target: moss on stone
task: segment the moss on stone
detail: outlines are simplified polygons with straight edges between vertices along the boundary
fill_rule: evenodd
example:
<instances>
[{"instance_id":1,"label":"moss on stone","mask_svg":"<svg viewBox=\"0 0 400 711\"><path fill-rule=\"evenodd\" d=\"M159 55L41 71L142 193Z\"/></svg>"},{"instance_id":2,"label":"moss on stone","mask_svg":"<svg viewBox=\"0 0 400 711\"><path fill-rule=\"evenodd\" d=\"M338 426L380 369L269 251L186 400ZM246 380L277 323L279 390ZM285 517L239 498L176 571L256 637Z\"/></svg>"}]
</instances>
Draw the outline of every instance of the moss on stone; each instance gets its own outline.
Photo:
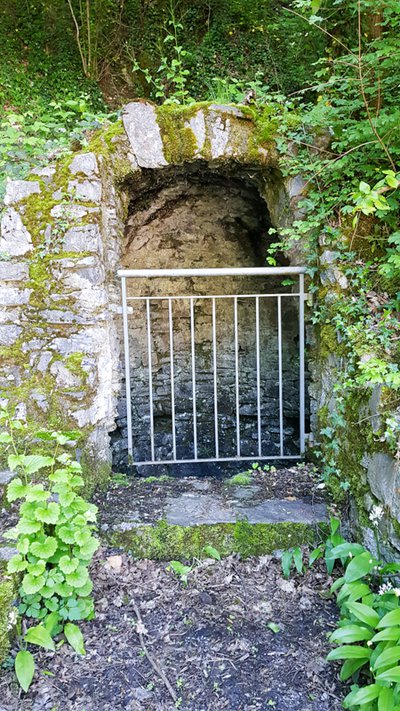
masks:
<instances>
[{"instance_id":1,"label":"moss on stone","mask_svg":"<svg viewBox=\"0 0 400 711\"><path fill-rule=\"evenodd\" d=\"M15 582L12 577L5 574L5 565L0 562L0 665L4 660L8 653L10 645L10 630L8 629L9 621L9 615L11 611L16 592L15 587Z\"/></svg>"},{"instance_id":2,"label":"moss on stone","mask_svg":"<svg viewBox=\"0 0 400 711\"><path fill-rule=\"evenodd\" d=\"M107 157L110 153L114 153L117 149L117 141L115 140L118 136L122 136L125 133L123 124L121 118L119 120L109 125L105 128L102 128L95 132L88 144L87 148L87 152L92 152L97 155L101 155Z\"/></svg>"},{"instance_id":3,"label":"moss on stone","mask_svg":"<svg viewBox=\"0 0 400 711\"><path fill-rule=\"evenodd\" d=\"M161 521L154 525L139 525L132 530L112 533L109 542L130 552L134 557L161 560L184 560L205 557L204 546L211 545L217 549L222 557L235 553L244 557L267 554L279 549L286 549L291 547L315 542L317 535L316 529L311 525L296 523L288 523L251 524L246 521L208 525L198 525L187 527L169 524L165 521Z\"/></svg>"},{"instance_id":4,"label":"moss on stone","mask_svg":"<svg viewBox=\"0 0 400 711\"><path fill-rule=\"evenodd\" d=\"M196 104L188 106L163 105L156 108L157 120L160 130L166 160L171 164L179 164L193 160L198 148L196 138L191 128L187 125L190 118L196 114L200 109L202 105Z\"/></svg>"}]
</instances>

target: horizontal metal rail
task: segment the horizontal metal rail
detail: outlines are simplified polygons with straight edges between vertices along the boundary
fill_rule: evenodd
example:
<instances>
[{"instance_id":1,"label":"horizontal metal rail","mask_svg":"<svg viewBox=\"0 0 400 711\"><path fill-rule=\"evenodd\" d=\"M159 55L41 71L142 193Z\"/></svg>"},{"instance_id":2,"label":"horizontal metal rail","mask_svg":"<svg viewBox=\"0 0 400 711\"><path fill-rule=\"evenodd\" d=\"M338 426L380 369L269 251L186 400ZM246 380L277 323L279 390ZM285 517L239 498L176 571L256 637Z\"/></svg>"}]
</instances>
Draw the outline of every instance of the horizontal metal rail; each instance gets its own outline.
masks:
<instances>
[{"instance_id":1,"label":"horizontal metal rail","mask_svg":"<svg viewBox=\"0 0 400 711\"><path fill-rule=\"evenodd\" d=\"M176 269L149 269L119 270L117 276L121 277L124 342L126 399L127 403L128 452L130 462L135 465L200 463L287 459L294 460L304 455L305 445L305 373L304 302L306 296L304 288L305 267L264 267L256 268ZM289 292L277 291L273 293L193 294L139 295L127 296L127 279L155 278L206 277L258 276L266 277L296 274L298 283L296 291ZM127 306L129 301L145 302L146 315L145 322L148 369L148 404L150 412L150 442L151 458L145 461L138 450L137 460L133 460L132 399L128 313L133 313L133 308ZM165 327L168 340L172 447L170 456L164 450L158 460L155 426L155 395L153 391L153 355L157 333L153 333L150 303L154 301L165 301L168 308ZM282 299L298 299L299 367L298 375L299 419L299 454L285 452L284 429L284 372L283 368L284 328ZM204 300L211 300L211 371L213 416L210 423L214 433L214 456L202 456L199 451L200 443L197 380L197 363L195 335L195 304ZM278 368L276 374L278 389L279 440L276 453L264 452L265 442L262 435L268 433L268 426L262 418L262 398L261 379L269 369L269 364L261 370L261 334L264 340L272 334L261 332L260 311L262 299L276 299L276 331ZM239 328L254 329L255 337L255 366L256 398L254 405L257 423L254 437L257 441L257 454L249 456L243 454L240 405L242 388L239 358L241 346L239 336L238 304L247 299L255 305L255 321L249 320ZM234 452L221 452L220 440L219 381L218 371L224 352L217 336L217 319L216 300L231 300L233 305L234 399ZM192 411L193 453L188 451L188 457L181 455L179 437L179 415L176 411L177 401L175 362L177 355L174 344L175 322L173 307L174 301L188 301L190 361L189 377L192 400L187 409ZM176 315L176 325L182 322L182 316Z\"/></svg>"},{"instance_id":2,"label":"horizontal metal rail","mask_svg":"<svg viewBox=\"0 0 400 711\"><path fill-rule=\"evenodd\" d=\"M240 276L276 276L305 274L306 268L302 266L288 266L286 267L268 267L230 268L201 268L191 269L187 268L167 269L146 269L118 270L118 276L128 278L147 278L180 277L193 277Z\"/></svg>"}]
</instances>

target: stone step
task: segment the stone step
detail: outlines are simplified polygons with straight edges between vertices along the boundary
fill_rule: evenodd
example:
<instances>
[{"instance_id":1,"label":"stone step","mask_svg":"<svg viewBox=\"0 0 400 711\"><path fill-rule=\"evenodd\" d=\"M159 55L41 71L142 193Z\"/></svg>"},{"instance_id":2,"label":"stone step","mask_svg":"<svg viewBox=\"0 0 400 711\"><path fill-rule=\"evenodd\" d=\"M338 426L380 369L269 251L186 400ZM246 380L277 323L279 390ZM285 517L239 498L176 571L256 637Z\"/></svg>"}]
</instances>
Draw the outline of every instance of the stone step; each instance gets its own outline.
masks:
<instances>
[{"instance_id":1,"label":"stone step","mask_svg":"<svg viewBox=\"0 0 400 711\"><path fill-rule=\"evenodd\" d=\"M210 478L153 479L127 478L125 485L118 483L97 500L100 510L100 534L108 544L131 552L135 557L165 560L204 557L204 546L213 545L222 556L237 552L243 556L268 554L276 550L315 542L327 523L327 507L315 482L307 470L303 472L294 467L290 469L279 469L273 473L256 472L247 485Z\"/></svg>"}]
</instances>

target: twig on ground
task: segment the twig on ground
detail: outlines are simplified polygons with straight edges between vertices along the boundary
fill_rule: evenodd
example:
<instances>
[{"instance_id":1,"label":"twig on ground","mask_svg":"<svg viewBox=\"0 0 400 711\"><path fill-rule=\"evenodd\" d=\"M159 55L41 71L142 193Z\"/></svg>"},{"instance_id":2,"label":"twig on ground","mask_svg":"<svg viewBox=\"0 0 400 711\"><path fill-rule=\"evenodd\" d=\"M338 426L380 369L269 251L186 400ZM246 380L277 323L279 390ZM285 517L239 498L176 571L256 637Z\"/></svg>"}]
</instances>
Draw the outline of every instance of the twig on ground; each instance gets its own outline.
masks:
<instances>
[{"instance_id":1,"label":"twig on ground","mask_svg":"<svg viewBox=\"0 0 400 711\"><path fill-rule=\"evenodd\" d=\"M174 689L163 671L156 660L153 657L148 650L142 633L140 628L144 626L139 609L135 602L132 600L132 605L139 624L137 631L139 638L141 646L146 657L154 670L158 675L163 682L167 689L170 695L174 702L178 701L177 700L177 695Z\"/></svg>"}]
</instances>

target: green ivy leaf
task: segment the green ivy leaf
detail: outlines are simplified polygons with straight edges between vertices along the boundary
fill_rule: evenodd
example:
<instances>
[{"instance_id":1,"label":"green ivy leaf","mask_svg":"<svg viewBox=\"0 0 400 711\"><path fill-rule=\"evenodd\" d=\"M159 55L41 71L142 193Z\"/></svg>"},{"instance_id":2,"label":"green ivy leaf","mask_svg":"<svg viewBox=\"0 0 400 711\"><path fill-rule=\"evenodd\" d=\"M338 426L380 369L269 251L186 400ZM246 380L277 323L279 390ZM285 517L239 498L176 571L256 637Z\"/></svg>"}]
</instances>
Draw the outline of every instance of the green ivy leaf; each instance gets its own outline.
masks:
<instances>
[{"instance_id":1,"label":"green ivy leaf","mask_svg":"<svg viewBox=\"0 0 400 711\"><path fill-rule=\"evenodd\" d=\"M18 681L22 689L27 692L31 684L33 677L35 669L35 665L33 655L28 651L19 651L16 656L15 661L15 670Z\"/></svg>"},{"instance_id":2,"label":"green ivy leaf","mask_svg":"<svg viewBox=\"0 0 400 711\"><path fill-rule=\"evenodd\" d=\"M8 485L7 490L7 501L11 503L12 502L18 499L23 498L27 495L28 487L22 483L22 480L18 477L11 481Z\"/></svg>"},{"instance_id":3,"label":"green ivy leaf","mask_svg":"<svg viewBox=\"0 0 400 711\"><path fill-rule=\"evenodd\" d=\"M34 555L39 558L45 559L49 558L54 555L57 548L57 542L56 538L48 536L42 542L34 541L30 546L30 552Z\"/></svg>"},{"instance_id":4,"label":"green ivy leaf","mask_svg":"<svg viewBox=\"0 0 400 711\"><path fill-rule=\"evenodd\" d=\"M46 628L42 625L37 625L39 626L29 628L25 635L25 641L29 643L34 644L48 650L55 651L55 646L53 641L49 633Z\"/></svg>"},{"instance_id":5,"label":"green ivy leaf","mask_svg":"<svg viewBox=\"0 0 400 711\"><path fill-rule=\"evenodd\" d=\"M64 628L64 633L67 640L72 647L77 653L81 655L85 655L85 650L83 636L81 631L77 625L71 623L67 623Z\"/></svg>"}]
</instances>

